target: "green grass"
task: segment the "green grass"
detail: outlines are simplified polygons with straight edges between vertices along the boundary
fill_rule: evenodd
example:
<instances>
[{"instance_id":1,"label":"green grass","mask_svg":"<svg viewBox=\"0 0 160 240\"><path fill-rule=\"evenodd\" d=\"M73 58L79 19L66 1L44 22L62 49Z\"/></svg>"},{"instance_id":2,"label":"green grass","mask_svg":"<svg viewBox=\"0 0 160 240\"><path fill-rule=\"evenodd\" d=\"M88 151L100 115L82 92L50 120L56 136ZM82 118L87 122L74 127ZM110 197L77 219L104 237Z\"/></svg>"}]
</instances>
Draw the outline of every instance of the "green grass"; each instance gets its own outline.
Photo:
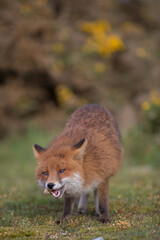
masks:
<instances>
[{"instance_id":1,"label":"green grass","mask_svg":"<svg viewBox=\"0 0 160 240\"><path fill-rule=\"evenodd\" d=\"M42 190L37 186L34 175L36 164L32 152L32 144L37 143L45 147L53 137L35 129L30 128L26 133L20 136L14 135L1 143L0 152L0 231L0 238L3 239L79 239L92 239L101 236L105 239L160 239L160 172L157 164L152 164L154 161L154 156L158 156L156 152L146 159L141 159L143 164L137 163L138 154L135 150L131 152L129 146L136 144L138 147L137 141L128 136L125 138L124 145L129 158L124 161L119 173L110 180L110 206L111 224L100 224L94 214L93 196L91 196L88 208L88 212L86 216L77 216L74 214L70 222L65 222L57 226L55 220L60 217L63 206L63 200L54 200L52 196L44 195ZM140 157L146 158L146 153ZM136 161L134 161L134 153Z\"/></svg>"}]
</instances>

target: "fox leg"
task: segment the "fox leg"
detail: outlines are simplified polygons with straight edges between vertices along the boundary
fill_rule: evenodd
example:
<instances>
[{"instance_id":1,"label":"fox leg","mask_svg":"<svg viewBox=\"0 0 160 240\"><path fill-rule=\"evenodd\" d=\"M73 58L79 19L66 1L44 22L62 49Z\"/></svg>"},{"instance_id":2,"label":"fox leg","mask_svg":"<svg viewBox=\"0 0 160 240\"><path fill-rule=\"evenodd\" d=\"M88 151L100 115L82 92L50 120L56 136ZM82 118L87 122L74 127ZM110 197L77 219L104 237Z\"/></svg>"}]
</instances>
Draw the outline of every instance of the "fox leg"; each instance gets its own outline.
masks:
<instances>
[{"instance_id":1,"label":"fox leg","mask_svg":"<svg viewBox=\"0 0 160 240\"><path fill-rule=\"evenodd\" d=\"M110 222L109 211L109 195L108 188L109 190L108 183L108 178L105 183L104 181L101 185L100 185L98 189L99 199L99 212L100 220L102 223L106 222Z\"/></svg>"},{"instance_id":2,"label":"fox leg","mask_svg":"<svg viewBox=\"0 0 160 240\"><path fill-rule=\"evenodd\" d=\"M95 208L95 212L96 216L99 216L100 215L99 210L99 202L98 193L98 189L96 189L94 190L94 194Z\"/></svg>"},{"instance_id":3,"label":"fox leg","mask_svg":"<svg viewBox=\"0 0 160 240\"><path fill-rule=\"evenodd\" d=\"M77 212L80 214L86 214L87 210L88 200L89 196L89 192L88 194L83 194L80 196L80 200L79 200Z\"/></svg>"},{"instance_id":4,"label":"fox leg","mask_svg":"<svg viewBox=\"0 0 160 240\"><path fill-rule=\"evenodd\" d=\"M74 206L75 199L72 197L65 196L64 203L64 207L62 215L59 221L57 221L57 224L59 224L62 220L67 219L65 220L70 220L70 219L72 215L72 213Z\"/></svg>"}]
</instances>

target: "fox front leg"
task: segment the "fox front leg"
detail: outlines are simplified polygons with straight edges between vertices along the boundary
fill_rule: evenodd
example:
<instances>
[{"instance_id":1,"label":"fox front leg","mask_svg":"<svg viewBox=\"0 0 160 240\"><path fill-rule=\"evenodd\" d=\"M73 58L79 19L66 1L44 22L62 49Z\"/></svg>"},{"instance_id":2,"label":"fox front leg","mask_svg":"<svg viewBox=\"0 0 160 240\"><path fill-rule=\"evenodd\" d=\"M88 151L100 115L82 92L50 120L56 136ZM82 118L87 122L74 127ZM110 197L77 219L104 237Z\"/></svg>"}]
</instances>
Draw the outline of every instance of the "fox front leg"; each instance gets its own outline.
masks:
<instances>
[{"instance_id":1,"label":"fox front leg","mask_svg":"<svg viewBox=\"0 0 160 240\"><path fill-rule=\"evenodd\" d=\"M105 180L107 181L103 183L99 186L98 190L99 200L99 212L100 222L104 223L106 222L110 222L109 209L109 197L108 180Z\"/></svg>"},{"instance_id":2,"label":"fox front leg","mask_svg":"<svg viewBox=\"0 0 160 240\"><path fill-rule=\"evenodd\" d=\"M65 219L68 220L70 220L72 215L72 213L74 206L75 199L73 197L65 196L64 203L64 207L62 215L60 219L60 220L57 221L57 225L58 224Z\"/></svg>"},{"instance_id":3,"label":"fox front leg","mask_svg":"<svg viewBox=\"0 0 160 240\"><path fill-rule=\"evenodd\" d=\"M80 214L86 214L87 210L88 201L89 195L90 194L82 194L80 197L78 205L77 213Z\"/></svg>"}]
</instances>

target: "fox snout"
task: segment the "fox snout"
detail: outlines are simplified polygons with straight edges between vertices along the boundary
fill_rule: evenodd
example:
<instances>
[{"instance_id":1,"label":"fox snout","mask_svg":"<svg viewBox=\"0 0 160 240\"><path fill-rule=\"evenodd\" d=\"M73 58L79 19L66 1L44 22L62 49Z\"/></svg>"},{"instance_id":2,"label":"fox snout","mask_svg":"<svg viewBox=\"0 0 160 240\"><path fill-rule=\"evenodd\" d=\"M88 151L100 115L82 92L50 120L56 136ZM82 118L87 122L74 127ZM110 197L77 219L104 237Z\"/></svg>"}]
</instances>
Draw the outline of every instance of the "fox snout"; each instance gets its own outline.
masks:
<instances>
[{"instance_id":1,"label":"fox snout","mask_svg":"<svg viewBox=\"0 0 160 240\"><path fill-rule=\"evenodd\" d=\"M46 187L44 193L46 194L50 193L51 194L56 198L61 198L63 195L65 191L64 187L63 185L58 183L59 184L52 183L54 182L48 182L50 183L46 183Z\"/></svg>"},{"instance_id":2,"label":"fox snout","mask_svg":"<svg viewBox=\"0 0 160 240\"><path fill-rule=\"evenodd\" d=\"M51 191L57 189L61 188L61 187L65 185L61 183L63 182L56 181L58 182L54 182L48 181L50 182L46 182L45 187L46 188Z\"/></svg>"},{"instance_id":3,"label":"fox snout","mask_svg":"<svg viewBox=\"0 0 160 240\"><path fill-rule=\"evenodd\" d=\"M48 189L51 190L54 188L55 184L53 183L48 183L47 186Z\"/></svg>"}]
</instances>

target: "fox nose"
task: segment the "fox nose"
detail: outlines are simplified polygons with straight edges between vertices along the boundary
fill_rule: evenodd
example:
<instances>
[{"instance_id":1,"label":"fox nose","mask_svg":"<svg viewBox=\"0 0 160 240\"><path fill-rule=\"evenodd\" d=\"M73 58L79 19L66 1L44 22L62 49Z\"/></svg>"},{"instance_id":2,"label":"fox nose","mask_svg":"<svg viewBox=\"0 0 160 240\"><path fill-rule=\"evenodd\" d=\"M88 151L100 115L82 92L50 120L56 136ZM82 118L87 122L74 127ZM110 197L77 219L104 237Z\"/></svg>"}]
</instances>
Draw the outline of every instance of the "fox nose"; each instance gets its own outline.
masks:
<instances>
[{"instance_id":1,"label":"fox nose","mask_svg":"<svg viewBox=\"0 0 160 240\"><path fill-rule=\"evenodd\" d=\"M50 183L48 183L47 186L51 191L55 185L56 184Z\"/></svg>"}]
</instances>

